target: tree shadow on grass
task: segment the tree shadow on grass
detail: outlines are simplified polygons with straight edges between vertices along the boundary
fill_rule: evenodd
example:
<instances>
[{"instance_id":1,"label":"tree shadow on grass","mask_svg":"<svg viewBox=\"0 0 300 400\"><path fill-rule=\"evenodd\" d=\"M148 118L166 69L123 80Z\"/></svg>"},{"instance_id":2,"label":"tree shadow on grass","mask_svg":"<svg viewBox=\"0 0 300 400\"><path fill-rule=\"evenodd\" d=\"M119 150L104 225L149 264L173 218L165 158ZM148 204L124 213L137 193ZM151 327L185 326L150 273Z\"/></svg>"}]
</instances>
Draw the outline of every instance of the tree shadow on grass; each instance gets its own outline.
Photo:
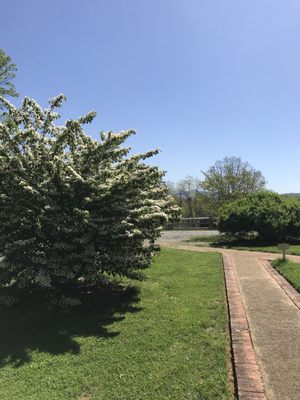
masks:
<instances>
[{"instance_id":1,"label":"tree shadow on grass","mask_svg":"<svg viewBox=\"0 0 300 400\"><path fill-rule=\"evenodd\" d=\"M114 284L101 289L81 288L77 296L81 300L82 304L71 308L68 312L54 311L48 311L44 299L32 294L14 306L0 309L0 367L7 365L18 367L31 361L31 351L45 352L55 355L66 353L80 354L80 344L76 341L76 337L85 337L90 336L106 338L112 338L120 334L110 325L125 318L126 313L138 312L142 309L136 305L140 302L139 291L137 287Z\"/></svg>"},{"instance_id":2,"label":"tree shadow on grass","mask_svg":"<svg viewBox=\"0 0 300 400\"><path fill-rule=\"evenodd\" d=\"M248 247L250 248L276 246L280 242L286 242L290 244L291 245L298 245L300 244L300 240L298 239L281 239L275 240L277 239L266 241L268 240L264 240L257 238L252 239L234 238L236 239L230 238L225 238L224 240L220 239L221 240L216 240L210 243L211 248L212 247L217 247L215 248L221 247L231 249L229 248L244 247Z\"/></svg>"},{"instance_id":3,"label":"tree shadow on grass","mask_svg":"<svg viewBox=\"0 0 300 400\"><path fill-rule=\"evenodd\" d=\"M263 247L271 245L273 245L273 243L269 242L265 242L255 239L242 239L244 238L232 239L234 238L229 239L225 238L227 239L214 241L209 245L212 247L221 247L231 249L229 248L242 247Z\"/></svg>"}]
</instances>

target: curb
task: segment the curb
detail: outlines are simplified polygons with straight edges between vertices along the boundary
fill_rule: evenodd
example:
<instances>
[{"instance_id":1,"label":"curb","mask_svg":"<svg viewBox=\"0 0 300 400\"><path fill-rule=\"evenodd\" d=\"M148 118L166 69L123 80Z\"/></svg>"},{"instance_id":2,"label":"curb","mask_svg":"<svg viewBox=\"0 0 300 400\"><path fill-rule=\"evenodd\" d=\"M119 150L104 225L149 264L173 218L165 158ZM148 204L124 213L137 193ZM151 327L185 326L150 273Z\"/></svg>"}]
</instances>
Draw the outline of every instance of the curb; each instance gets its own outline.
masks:
<instances>
[{"instance_id":1,"label":"curb","mask_svg":"<svg viewBox=\"0 0 300 400\"><path fill-rule=\"evenodd\" d=\"M234 374L235 374L238 397L239 400L267 400L263 386L262 380L253 345L251 337L248 323L240 292L238 286L234 270L233 264L228 254L223 254L223 259L228 308L231 341L233 360Z\"/></svg>"},{"instance_id":2,"label":"curb","mask_svg":"<svg viewBox=\"0 0 300 400\"><path fill-rule=\"evenodd\" d=\"M271 264L271 260L260 260L263 265L268 272L271 276L277 283L296 306L300 311L300 293L282 276Z\"/></svg>"}]
</instances>

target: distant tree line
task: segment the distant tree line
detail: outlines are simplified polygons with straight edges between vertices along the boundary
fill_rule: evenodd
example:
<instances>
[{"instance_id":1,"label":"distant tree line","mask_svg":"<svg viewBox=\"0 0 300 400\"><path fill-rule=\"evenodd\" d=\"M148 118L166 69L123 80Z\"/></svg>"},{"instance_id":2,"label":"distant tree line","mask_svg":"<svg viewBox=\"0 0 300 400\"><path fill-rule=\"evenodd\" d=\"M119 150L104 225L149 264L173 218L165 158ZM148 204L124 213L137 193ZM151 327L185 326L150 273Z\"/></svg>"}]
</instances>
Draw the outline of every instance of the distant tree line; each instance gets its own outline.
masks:
<instances>
[{"instance_id":1,"label":"distant tree line","mask_svg":"<svg viewBox=\"0 0 300 400\"><path fill-rule=\"evenodd\" d=\"M189 176L175 184L168 183L169 190L175 200L182 210L182 217L194 218L199 217L216 217L218 229L227 235L242 238L254 238L266 242L276 242L300 238L300 198L298 194L291 194L281 195L265 189L266 181L261 172L255 169L248 163L236 157L227 157L222 160L218 161L205 172L202 171L203 179Z\"/></svg>"},{"instance_id":2,"label":"distant tree line","mask_svg":"<svg viewBox=\"0 0 300 400\"><path fill-rule=\"evenodd\" d=\"M245 195L259 191L265 188L266 181L261 172L255 169L247 162L242 161L240 157L227 157L218 161L206 171L202 171L203 179L191 176L188 176L177 183L167 182L170 191L176 202L182 208L182 217L198 217L205 216L216 217L220 208L231 201L243 198Z\"/></svg>"}]
</instances>

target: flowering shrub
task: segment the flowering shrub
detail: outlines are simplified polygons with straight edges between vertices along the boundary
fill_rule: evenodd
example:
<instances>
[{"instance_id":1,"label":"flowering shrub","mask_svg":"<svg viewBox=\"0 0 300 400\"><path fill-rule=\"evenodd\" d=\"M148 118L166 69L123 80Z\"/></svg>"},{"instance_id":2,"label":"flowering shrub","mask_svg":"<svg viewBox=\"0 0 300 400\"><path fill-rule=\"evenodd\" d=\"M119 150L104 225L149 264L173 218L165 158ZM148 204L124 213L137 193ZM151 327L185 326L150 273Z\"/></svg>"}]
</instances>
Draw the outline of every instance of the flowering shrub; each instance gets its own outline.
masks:
<instances>
[{"instance_id":1,"label":"flowering shrub","mask_svg":"<svg viewBox=\"0 0 300 400\"><path fill-rule=\"evenodd\" d=\"M155 241L159 237L163 225L177 210L162 180L164 174L158 168L145 164L144 160L156 154L157 150L133 156L128 155L130 149L121 147L125 140L136 132L129 130L118 134L102 132L98 141L85 134L81 126L93 120L95 113L91 112L77 120L68 120L63 127L54 123L60 116L55 111L62 103L64 96L60 95L50 101L50 108L43 110L33 99L25 98L19 110L2 98L2 102L8 111L8 116L0 127L0 251L3 257L0 267L0 285L13 282L20 287L34 286L50 288L60 288L77 284L79 278L90 284L98 281L103 273L129 276L134 270L149 267L152 255L157 248Z\"/></svg>"}]
</instances>

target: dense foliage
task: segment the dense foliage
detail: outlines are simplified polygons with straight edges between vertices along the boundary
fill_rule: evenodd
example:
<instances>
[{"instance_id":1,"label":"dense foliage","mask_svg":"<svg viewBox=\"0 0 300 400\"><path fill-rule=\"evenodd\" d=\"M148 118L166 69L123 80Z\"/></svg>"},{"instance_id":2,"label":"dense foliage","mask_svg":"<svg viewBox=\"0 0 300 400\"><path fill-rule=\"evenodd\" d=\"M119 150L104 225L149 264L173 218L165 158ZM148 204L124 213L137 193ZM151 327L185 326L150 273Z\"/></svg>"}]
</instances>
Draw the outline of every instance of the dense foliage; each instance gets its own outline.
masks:
<instances>
[{"instance_id":1,"label":"dense foliage","mask_svg":"<svg viewBox=\"0 0 300 400\"><path fill-rule=\"evenodd\" d=\"M254 232L258 234L260 238L266 240L283 239L287 239L291 237L298 237L300 232L300 207L299 202L286 199L275 193L267 191L261 191L256 193L250 194L241 199L232 202L222 207L219 212L219 228L221 232L237 235L249 234Z\"/></svg>"},{"instance_id":2,"label":"dense foliage","mask_svg":"<svg viewBox=\"0 0 300 400\"><path fill-rule=\"evenodd\" d=\"M162 226L176 210L162 179L164 173L155 167L146 164L142 161L154 155L158 151L132 156L128 155L130 149L121 147L123 143L134 131L124 131L118 134L101 132L99 141L85 134L81 125L91 122L96 113L92 112L76 120L68 120L63 127L54 123L59 117L55 110L62 102L65 96L61 95L49 101L51 106L44 111L33 99L25 98L19 110L2 97L2 101L10 116L0 127L0 250L4 258L0 267L0 284L4 285L13 282L20 287L33 286L56 288L75 285L79 278L93 284L104 273L129 276L136 269L144 269L150 265L152 253L156 250L155 240L159 237Z\"/></svg>"}]
</instances>

